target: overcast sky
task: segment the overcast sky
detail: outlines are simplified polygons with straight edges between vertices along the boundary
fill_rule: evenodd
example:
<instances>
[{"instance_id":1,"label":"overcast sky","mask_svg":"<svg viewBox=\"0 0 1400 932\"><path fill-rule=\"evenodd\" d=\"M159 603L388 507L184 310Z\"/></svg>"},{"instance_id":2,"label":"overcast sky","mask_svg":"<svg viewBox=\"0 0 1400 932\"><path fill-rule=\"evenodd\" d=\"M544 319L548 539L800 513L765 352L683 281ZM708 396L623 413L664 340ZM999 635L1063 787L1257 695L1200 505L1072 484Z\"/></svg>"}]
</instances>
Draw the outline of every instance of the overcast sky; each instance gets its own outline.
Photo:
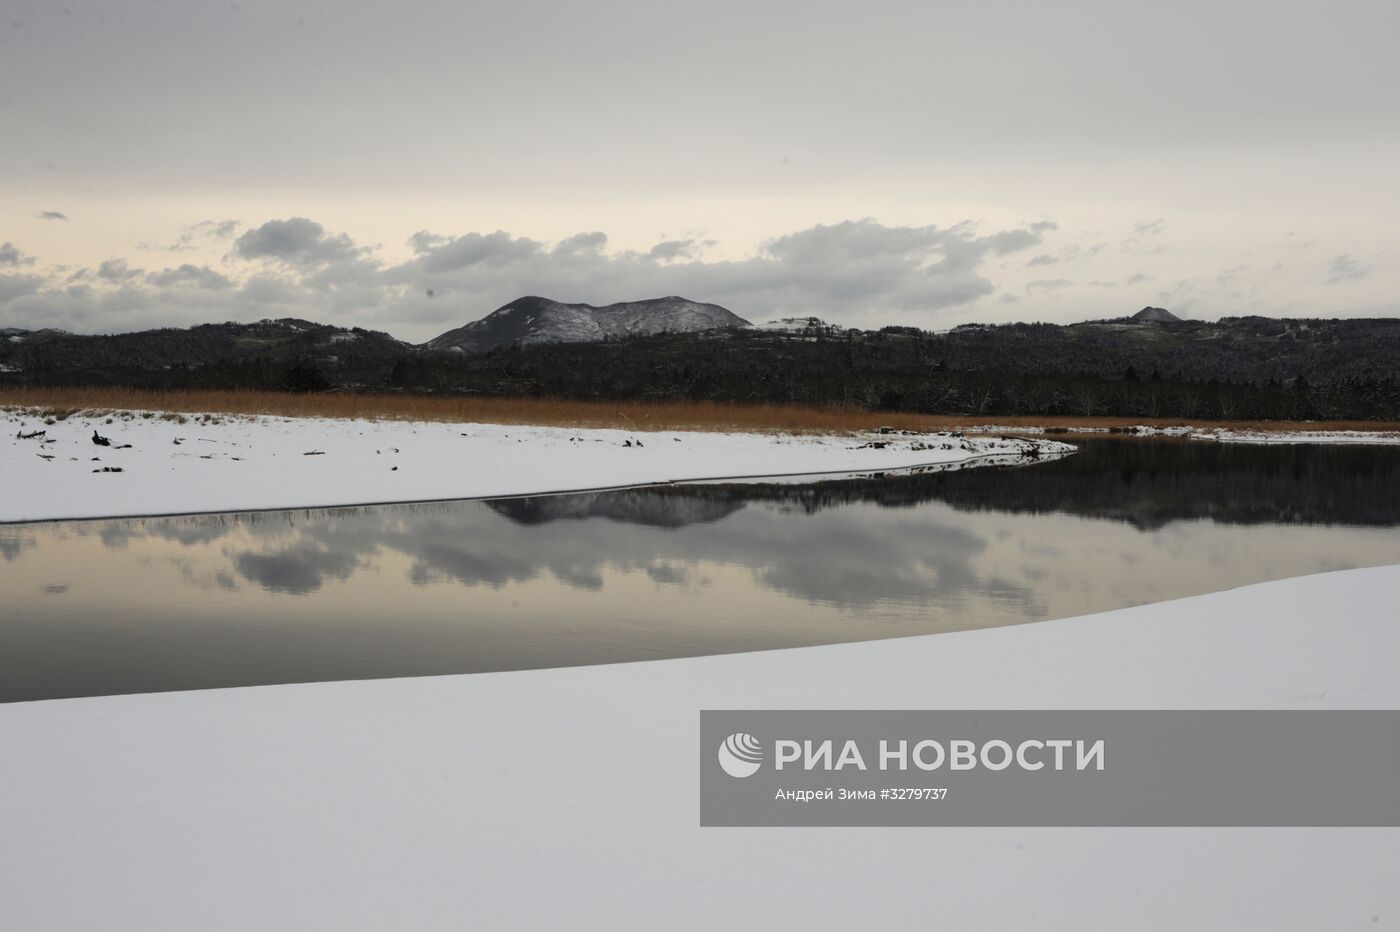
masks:
<instances>
[{"instance_id":1,"label":"overcast sky","mask_svg":"<svg viewBox=\"0 0 1400 932\"><path fill-rule=\"evenodd\" d=\"M1185 316L1400 316L1400 2L1311 2L813 2L397 2L0 0L0 326L113 331L214 320L293 316L381 329L421 341L527 293L598 304L674 293L723 304L751 320L810 314L861 327L895 322L939 329L970 321L1081 320L1163 305Z\"/></svg>"}]
</instances>

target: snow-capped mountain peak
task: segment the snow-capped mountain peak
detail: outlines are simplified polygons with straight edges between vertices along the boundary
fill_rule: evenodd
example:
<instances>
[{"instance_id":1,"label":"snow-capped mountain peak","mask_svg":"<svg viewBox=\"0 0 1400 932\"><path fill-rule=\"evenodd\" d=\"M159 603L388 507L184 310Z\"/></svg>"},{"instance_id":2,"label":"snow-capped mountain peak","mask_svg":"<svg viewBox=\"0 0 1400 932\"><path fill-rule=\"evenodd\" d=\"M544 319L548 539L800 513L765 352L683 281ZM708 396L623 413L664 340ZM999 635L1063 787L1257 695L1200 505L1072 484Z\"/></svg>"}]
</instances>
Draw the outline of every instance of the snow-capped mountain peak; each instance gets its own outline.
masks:
<instances>
[{"instance_id":1,"label":"snow-capped mountain peak","mask_svg":"<svg viewBox=\"0 0 1400 932\"><path fill-rule=\"evenodd\" d=\"M718 305L697 302L678 296L612 304L600 307L584 304L569 304L538 296L526 296L511 302L483 318L441 335L425 344L426 349L459 350L471 353L485 352L498 346L516 344L525 346L544 343L595 342L610 338L745 327L749 322Z\"/></svg>"}]
</instances>

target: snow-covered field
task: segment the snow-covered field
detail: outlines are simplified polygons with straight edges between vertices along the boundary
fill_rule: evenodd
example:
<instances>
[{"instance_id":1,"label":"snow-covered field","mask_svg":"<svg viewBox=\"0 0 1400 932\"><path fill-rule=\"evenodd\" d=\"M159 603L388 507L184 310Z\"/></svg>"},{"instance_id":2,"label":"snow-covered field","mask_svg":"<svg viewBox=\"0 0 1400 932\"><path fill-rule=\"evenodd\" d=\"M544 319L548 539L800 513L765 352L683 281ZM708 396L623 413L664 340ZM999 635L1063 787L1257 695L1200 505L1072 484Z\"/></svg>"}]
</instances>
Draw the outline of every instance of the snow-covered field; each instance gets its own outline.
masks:
<instances>
[{"instance_id":1,"label":"snow-covered field","mask_svg":"<svg viewBox=\"0 0 1400 932\"><path fill-rule=\"evenodd\" d=\"M0 449L0 521L191 513L502 496L595 489L688 480L881 470L966 462L982 457L1017 455L1034 446L1047 453L1072 451L1066 444L978 436L963 438L945 434L817 436L625 431L424 422L263 417L249 418L150 415L76 416L52 423L22 412L5 411ZM109 447L95 444L93 434L111 441Z\"/></svg>"},{"instance_id":2,"label":"snow-covered field","mask_svg":"<svg viewBox=\"0 0 1400 932\"><path fill-rule=\"evenodd\" d=\"M698 709L712 708L1400 708L1400 567L1314 576L1072 620L893 641L592 668L53 701L0 706L4 793L0 798L0 903L7 929L831 928L1315 930L1400 928L1400 830L1184 829L701 829L698 825Z\"/></svg>"}]
</instances>

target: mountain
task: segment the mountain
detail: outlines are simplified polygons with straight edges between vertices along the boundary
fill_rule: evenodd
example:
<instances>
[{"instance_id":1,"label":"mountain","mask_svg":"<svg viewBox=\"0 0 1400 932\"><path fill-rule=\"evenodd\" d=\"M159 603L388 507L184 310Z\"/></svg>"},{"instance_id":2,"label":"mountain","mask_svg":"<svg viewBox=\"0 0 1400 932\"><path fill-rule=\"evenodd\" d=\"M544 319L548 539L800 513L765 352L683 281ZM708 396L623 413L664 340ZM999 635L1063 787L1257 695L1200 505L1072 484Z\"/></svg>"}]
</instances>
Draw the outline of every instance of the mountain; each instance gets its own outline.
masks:
<instances>
[{"instance_id":1,"label":"mountain","mask_svg":"<svg viewBox=\"0 0 1400 932\"><path fill-rule=\"evenodd\" d=\"M1182 320L1165 308L1147 306L1128 319L1135 323L1178 323Z\"/></svg>"},{"instance_id":2,"label":"mountain","mask_svg":"<svg viewBox=\"0 0 1400 932\"><path fill-rule=\"evenodd\" d=\"M601 307L584 304L568 304L537 296L527 296L515 300L481 319L443 334L423 345L425 349L457 351L472 354L482 353L500 346L513 345L526 346L553 343L583 343L626 337L748 327L749 322L718 305L694 302L677 296L613 304Z\"/></svg>"}]
</instances>

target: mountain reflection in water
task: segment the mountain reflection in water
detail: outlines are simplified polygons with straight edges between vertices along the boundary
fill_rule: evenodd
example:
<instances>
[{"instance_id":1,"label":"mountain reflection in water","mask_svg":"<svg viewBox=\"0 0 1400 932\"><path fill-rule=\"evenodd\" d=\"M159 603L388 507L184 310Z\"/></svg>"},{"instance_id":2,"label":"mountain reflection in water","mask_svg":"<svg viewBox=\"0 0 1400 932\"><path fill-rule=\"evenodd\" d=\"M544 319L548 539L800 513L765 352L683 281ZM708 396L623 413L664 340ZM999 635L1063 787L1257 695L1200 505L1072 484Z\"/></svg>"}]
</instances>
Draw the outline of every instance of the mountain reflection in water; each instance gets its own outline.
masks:
<instances>
[{"instance_id":1,"label":"mountain reflection in water","mask_svg":"<svg viewBox=\"0 0 1400 932\"><path fill-rule=\"evenodd\" d=\"M333 679L500 670L683 656L936 632L1064 617L1322 570L1400 562L1400 449L1382 448L1220 445L1186 440L1088 439L1075 457L1027 466L797 485L700 485L472 502L0 527L0 639L0 700Z\"/></svg>"}]
</instances>

